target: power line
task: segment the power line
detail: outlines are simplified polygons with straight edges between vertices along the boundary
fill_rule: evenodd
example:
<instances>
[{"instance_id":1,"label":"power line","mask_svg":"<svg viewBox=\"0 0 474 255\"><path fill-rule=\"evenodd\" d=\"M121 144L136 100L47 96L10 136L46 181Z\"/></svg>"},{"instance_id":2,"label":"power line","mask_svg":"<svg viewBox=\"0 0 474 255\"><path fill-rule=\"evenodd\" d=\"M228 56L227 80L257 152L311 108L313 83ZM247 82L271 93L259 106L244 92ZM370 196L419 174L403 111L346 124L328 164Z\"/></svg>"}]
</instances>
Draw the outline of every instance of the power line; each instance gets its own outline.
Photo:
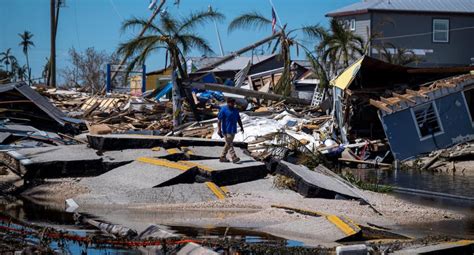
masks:
<instances>
[{"instance_id":1,"label":"power line","mask_svg":"<svg viewBox=\"0 0 474 255\"><path fill-rule=\"evenodd\" d=\"M401 35L397 36L385 37L379 37L372 39L375 40L394 39L402 38L415 37L420 36L431 35L435 33L431 31L431 32L420 33L412 34ZM465 30L474 29L474 26L470 26L472 27L465 27L450 29L448 30L449 32L454 31L458 31Z\"/></svg>"},{"instance_id":2,"label":"power line","mask_svg":"<svg viewBox=\"0 0 474 255\"><path fill-rule=\"evenodd\" d=\"M122 20L124 20L123 16L121 15L116 7L116 6L113 1L114 0L109 0L109 1L118 17Z\"/></svg>"}]
</instances>

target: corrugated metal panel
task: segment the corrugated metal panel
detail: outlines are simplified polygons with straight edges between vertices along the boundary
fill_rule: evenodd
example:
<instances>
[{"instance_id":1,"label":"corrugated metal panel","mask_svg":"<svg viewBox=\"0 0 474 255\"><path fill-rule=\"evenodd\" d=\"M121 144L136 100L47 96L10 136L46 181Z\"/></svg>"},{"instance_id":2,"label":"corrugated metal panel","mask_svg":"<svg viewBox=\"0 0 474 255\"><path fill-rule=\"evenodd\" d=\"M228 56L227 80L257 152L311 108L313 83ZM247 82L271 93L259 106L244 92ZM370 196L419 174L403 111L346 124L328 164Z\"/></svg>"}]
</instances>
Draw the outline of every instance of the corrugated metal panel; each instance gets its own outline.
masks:
<instances>
[{"instance_id":1,"label":"corrugated metal panel","mask_svg":"<svg viewBox=\"0 0 474 255\"><path fill-rule=\"evenodd\" d=\"M432 12L466 13L474 13L474 0L365 0L336 10L328 13L327 16L336 16L340 14L373 10L384 10L407 11Z\"/></svg>"},{"instance_id":2,"label":"corrugated metal panel","mask_svg":"<svg viewBox=\"0 0 474 255\"><path fill-rule=\"evenodd\" d=\"M57 108L50 102L47 99L31 88L25 83L11 83L13 84L1 85L0 88L0 93L7 92L7 91L16 90L24 96L42 110L49 116L56 121L61 125L65 125L65 120L69 121L74 119L69 118L61 111ZM77 120L74 122L77 123Z\"/></svg>"},{"instance_id":3,"label":"corrugated metal panel","mask_svg":"<svg viewBox=\"0 0 474 255\"><path fill-rule=\"evenodd\" d=\"M274 56L275 55L267 55L261 56L257 55L257 56L248 57L244 56L239 56L216 67L212 70L213 72L224 71L237 71L241 70L246 67L249 62L250 61L251 61L253 65L264 61Z\"/></svg>"}]
</instances>

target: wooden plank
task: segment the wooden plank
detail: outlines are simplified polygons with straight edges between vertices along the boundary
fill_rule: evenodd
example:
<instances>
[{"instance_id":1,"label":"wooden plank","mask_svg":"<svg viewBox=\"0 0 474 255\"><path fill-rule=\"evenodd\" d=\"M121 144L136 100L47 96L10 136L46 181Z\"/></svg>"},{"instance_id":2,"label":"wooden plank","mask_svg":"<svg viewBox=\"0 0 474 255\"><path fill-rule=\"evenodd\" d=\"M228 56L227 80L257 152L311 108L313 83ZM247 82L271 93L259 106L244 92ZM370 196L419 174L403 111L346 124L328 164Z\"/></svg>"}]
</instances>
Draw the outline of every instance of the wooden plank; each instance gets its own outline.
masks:
<instances>
[{"instance_id":1,"label":"wooden plank","mask_svg":"<svg viewBox=\"0 0 474 255\"><path fill-rule=\"evenodd\" d=\"M370 98L369 103L372 105L378 108L379 109L384 111L390 114L390 113L394 112L389 108L385 105L385 104L381 102L376 100L371 99Z\"/></svg>"},{"instance_id":2,"label":"wooden plank","mask_svg":"<svg viewBox=\"0 0 474 255\"><path fill-rule=\"evenodd\" d=\"M380 97L380 101L388 105L394 105L398 104L399 100L396 98L390 98Z\"/></svg>"},{"instance_id":3,"label":"wooden plank","mask_svg":"<svg viewBox=\"0 0 474 255\"><path fill-rule=\"evenodd\" d=\"M392 91L392 95L400 99L401 100L407 101L413 104L417 103L416 102L415 100L411 99L408 95L404 95L393 92Z\"/></svg>"}]
</instances>

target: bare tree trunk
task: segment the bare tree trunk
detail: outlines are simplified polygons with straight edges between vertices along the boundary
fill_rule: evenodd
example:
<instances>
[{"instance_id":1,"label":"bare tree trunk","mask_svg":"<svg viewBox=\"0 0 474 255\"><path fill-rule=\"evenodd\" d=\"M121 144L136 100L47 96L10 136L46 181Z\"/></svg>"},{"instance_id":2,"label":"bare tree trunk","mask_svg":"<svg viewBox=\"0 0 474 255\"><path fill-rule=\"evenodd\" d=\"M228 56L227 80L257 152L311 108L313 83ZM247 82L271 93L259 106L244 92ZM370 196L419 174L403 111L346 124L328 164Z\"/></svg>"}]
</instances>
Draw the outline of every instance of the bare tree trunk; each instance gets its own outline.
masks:
<instances>
[{"instance_id":1,"label":"bare tree trunk","mask_svg":"<svg viewBox=\"0 0 474 255\"><path fill-rule=\"evenodd\" d=\"M27 67L28 83L30 87L32 85L31 72L29 61L29 59L28 52L25 53L26 57Z\"/></svg>"},{"instance_id":2,"label":"bare tree trunk","mask_svg":"<svg viewBox=\"0 0 474 255\"><path fill-rule=\"evenodd\" d=\"M172 68L171 79L173 85L172 88L172 94L173 116L173 126L176 127L180 125L181 108L180 89L177 80L176 70L177 68L177 58L176 54L170 52L170 64Z\"/></svg>"}]
</instances>

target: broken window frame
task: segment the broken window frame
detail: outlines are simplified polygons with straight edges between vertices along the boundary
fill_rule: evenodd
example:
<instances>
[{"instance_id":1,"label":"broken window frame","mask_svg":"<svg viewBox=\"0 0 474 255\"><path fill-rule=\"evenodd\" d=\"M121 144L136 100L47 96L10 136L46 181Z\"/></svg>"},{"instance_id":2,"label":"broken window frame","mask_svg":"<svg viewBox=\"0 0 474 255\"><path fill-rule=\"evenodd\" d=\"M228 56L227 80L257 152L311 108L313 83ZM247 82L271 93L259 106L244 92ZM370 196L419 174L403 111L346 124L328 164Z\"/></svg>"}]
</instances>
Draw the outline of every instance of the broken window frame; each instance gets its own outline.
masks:
<instances>
[{"instance_id":1,"label":"broken window frame","mask_svg":"<svg viewBox=\"0 0 474 255\"><path fill-rule=\"evenodd\" d=\"M420 141L423 141L439 135L444 134L444 130L438 111L435 101L431 101L433 102L430 102L418 105L411 108L410 109L411 113ZM415 112L424 108L430 107L431 106L436 117L436 121L438 125L439 129L439 131L438 131L433 134L434 133L428 133L430 134L423 135L421 130L420 129L420 125L417 120Z\"/></svg>"}]
</instances>

